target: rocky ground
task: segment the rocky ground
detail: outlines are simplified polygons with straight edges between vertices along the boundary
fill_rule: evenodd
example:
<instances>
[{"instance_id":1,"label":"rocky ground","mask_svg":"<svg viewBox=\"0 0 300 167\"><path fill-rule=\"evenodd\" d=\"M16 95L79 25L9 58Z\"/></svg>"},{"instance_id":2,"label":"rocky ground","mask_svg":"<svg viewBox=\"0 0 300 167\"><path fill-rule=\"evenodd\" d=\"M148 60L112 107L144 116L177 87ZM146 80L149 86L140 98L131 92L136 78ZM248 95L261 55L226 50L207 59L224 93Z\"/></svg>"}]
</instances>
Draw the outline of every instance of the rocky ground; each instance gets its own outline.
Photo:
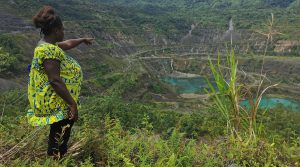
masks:
<instances>
[{"instance_id":1,"label":"rocky ground","mask_svg":"<svg viewBox=\"0 0 300 167\"><path fill-rule=\"evenodd\" d=\"M8 33L6 32L12 33L25 32L29 31L33 31L34 29L34 27L30 24L27 23L21 18L11 14L6 13L8 12L2 11L0 9L0 33Z\"/></svg>"}]
</instances>

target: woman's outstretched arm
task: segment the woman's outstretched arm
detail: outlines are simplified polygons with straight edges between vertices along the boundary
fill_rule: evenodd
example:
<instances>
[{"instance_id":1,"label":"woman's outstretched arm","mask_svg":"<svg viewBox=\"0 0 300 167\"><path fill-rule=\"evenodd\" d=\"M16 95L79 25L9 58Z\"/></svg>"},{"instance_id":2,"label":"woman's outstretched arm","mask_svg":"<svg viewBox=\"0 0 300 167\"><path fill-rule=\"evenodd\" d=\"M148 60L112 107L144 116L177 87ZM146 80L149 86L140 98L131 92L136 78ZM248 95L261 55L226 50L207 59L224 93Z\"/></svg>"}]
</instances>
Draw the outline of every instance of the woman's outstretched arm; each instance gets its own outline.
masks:
<instances>
[{"instance_id":1,"label":"woman's outstretched arm","mask_svg":"<svg viewBox=\"0 0 300 167\"><path fill-rule=\"evenodd\" d=\"M71 39L63 41L58 43L58 46L63 50L69 50L77 46L82 43L85 43L87 45L91 45L93 40L95 39L93 38L79 38L77 39Z\"/></svg>"}]
</instances>

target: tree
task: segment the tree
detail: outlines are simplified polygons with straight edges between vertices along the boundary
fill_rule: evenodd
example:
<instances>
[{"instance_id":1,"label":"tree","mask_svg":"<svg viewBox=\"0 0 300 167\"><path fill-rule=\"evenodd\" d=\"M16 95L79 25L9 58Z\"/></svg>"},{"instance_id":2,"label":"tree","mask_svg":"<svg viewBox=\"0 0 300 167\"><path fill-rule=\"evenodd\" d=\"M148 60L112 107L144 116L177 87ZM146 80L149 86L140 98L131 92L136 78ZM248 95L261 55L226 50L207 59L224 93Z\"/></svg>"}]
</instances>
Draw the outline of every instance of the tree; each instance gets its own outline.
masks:
<instances>
[{"instance_id":1,"label":"tree","mask_svg":"<svg viewBox=\"0 0 300 167\"><path fill-rule=\"evenodd\" d=\"M14 62L16 62L16 57L11 55L5 51L4 50L1 46L0 49L0 73L3 74L13 69Z\"/></svg>"}]
</instances>

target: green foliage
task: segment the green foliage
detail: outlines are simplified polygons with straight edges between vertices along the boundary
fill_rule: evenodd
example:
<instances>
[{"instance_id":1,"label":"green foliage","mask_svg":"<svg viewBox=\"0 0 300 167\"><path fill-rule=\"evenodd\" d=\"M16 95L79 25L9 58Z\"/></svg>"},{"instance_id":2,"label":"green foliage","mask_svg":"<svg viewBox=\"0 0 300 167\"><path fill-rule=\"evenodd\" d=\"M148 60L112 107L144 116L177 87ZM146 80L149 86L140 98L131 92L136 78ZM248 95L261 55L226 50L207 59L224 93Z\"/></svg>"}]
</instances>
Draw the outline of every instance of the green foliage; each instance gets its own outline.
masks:
<instances>
[{"instance_id":1,"label":"green foliage","mask_svg":"<svg viewBox=\"0 0 300 167\"><path fill-rule=\"evenodd\" d=\"M94 96L84 98L82 102L83 106L80 112L80 121L73 126L70 154L60 161L50 159L45 156L48 127L44 128L31 139L24 143L26 147L18 148L16 154L6 157L4 164L8 163L17 166L94 166L100 164L110 166L207 166L230 165L259 166L266 164L277 166L293 166L299 159L299 133L296 128L294 133L279 133L284 132L288 129L292 132L293 128L299 126L299 113L285 112L276 112L276 116L271 113L258 117L259 121L268 122L265 126L266 137L260 138L255 145L248 145L236 139L228 137L223 132L227 130L217 112L180 113L169 111L163 111L153 105L124 101L121 97L111 96ZM1 94L0 103L0 109L4 109L3 118L0 124L0 155L4 153L37 129L27 125L25 114L28 104L25 91L13 91ZM283 123L292 117L288 124Z\"/></svg>"},{"instance_id":2,"label":"green foliage","mask_svg":"<svg viewBox=\"0 0 300 167\"><path fill-rule=\"evenodd\" d=\"M6 78L9 73L13 73L15 74L19 73L20 69L19 69L21 57L21 53L20 48L15 44L18 42L14 41L14 37L13 35L5 34L0 34L0 76L5 76Z\"/></svg>"},{"instance_id":3,"label":"green foliage","mask_svg":"<svg viewBox=\"0 0 300 167\"><path fill-rule=\"evenodd\" d=\"M211 96L212 96L217 107L217 111L219 111L223 118L227 121L226 123L229 133L235 134L239 132L240 128L240 123L241 119L239 103L240 103L240 91L241 87L237 85L237 61L235 60L233 51L227 54L227 59L225 68L230 70L223 72L224 68L221 64L220 53L218 56L218 60L216 65L213 64L211 60L209 61L211 70L212 71L217 88L216 89L208 79L208 81L211 92ZM225 78L226 74L229 74L229 77Z\"/></svg>"},{"instance_id":4,"label":"green foliage","mask_svg":"<svg viewBox=\"0 0 300 167\"><path fill-rule=\"evenodd\" d=\"M152 93L159 93L157 94L161 93L165 93L166 91L164 87L159 83L155 82L154 82L150 84L149 89L150 90L154 92Z\"/></svg>"},{"instance_id":5,"label":"green foliage","mask_svg":"<svg viewBox=\"0 0 300 167\"><path fill-rule=\"evenodd\" d=\"M97 82L102 86L106 88L108 88L118 81L122 78L123 78L123 75L120 73L113 73L113 74L102 76L104 77L97 77Z\"/></svg>"},{"instance_id":6,"label":"green foliage","mask_svg":"<svg viewBox=\"0 0 300 167\"><path fill-rule=\"evenodd\" d=\"M118 78L114 79L118 81L112 85L106 92L107 95L119 96L123 95L126 91L130 91L135 88L136 85L138 81L138 75L134 73L130 73L132 74L123 74L123 75L122 79L118 79L120 75L117 75L117 77Z\"/></svg>"},{"instance_id":7,"label":"green foliage","mask_svg":"<svg viewBox=\"0 0 300 167\"><path fill-rule=\"evenodd\" d=\"M152 134L150 129L146 127L148 133L145 133L144 129L136 131L136 133L131 135L128 131L124 131L117 120L112 120L107 117L105 121L105 128L107 132L105 136L105 146L109 151L107 152L108 166L159 166L163 165L172 166L192 166L193 158L196 154L193 141L186 141L182 138L180 134L174 130L171 137L168 141L160 139L161 138ZM146 122L147 126L152 126L147 123Z\"/></svg>"},{"instance_id":8,"label":"green foliage","mask_svg":"<svg viewBox=\"0 0 300 167\"><path fill-rule=\"evenodd\" d=\"M206 91L211 95L217 110L222 116L222 117L226 122L227 130L227 134L235 140L242 142L246 145L250 144L256 144L257 141L256 136L257 134L261 134L263 130L261 128L265 125L261 120L260 124L257 124L257 115L259 111L259 106L262 98L265 92L271 87L276 85L267 86L266 88L262 89L262 86L264 78L262 78L255 93L254 92L255 96L253 96L250 88L241 84L237 74L238 68L238 63L232 50L231 52L226 54L226 64L224 67L221 63L220 55L219 53L216 65L209 59L209 64L214 77L216 89L208 79L210 91ZM250 109L240 107L241 99L248 96L250 103ZM258 100L254 101L254 98Z\"/></svg>"},{"instance_id":9,"label":"green foliage","mask_svg":"<svg viewBox=\"0 0 300 167\"><path fill-rule=\"evenodd\" d=\"M266 113L258 112L256 131L258 135L255 142L249 144L244 142L249 136L246 130L250 126L245 120L237 121L239 116L238 107L240 85L236 83L237 63L233 54L227 58L229 70L224 70L220 61L215 66L211 63L218 87L214 92L216 105L205 109L199 108L196 113L182 112L172 108L167 109L153 103L127 98L137 90L142 78L138 72L117 72L112 70L110 65L106 65L92 59L88 62L91 78L85 82L92 85L84 84L84 95L80 112L80 120L74 125L70 144L71 148L68 156L59 161L47 158L45 154L49 127L42 129L32 138L18 147L15 153L0 159L0 163L10 166L188 166L299 166L299 124L300 120L299 113L291 112L283 108L278 108ZM190 30L190 24L197 23L201 26L195 28L192 35L201 35L203 28L208 28L213 25L217 29L226 30L229 18L233 17L237 28L255 29L260 28L266 17L273 11L278 18L278 24L288 22L289 26L281 28L288 32L283 38L293 37L297 39L296 30L289 27L296 25L298 19L291 17L298 12L286 11L278 8L291 7L291 1L269 1L257 0L253 1L229 0L200 1L184 0L176 1L172 0L152 1L139 0L135 1L97 1L57 1L43 0L38 2L33 0L24 1L15 0L9 5L3 2L7 6L11 6L17 10L22 9L22 16L29 18L45 3L53 5L66 22L67 26L80 28L95 35L100 46L114 49L118 47L115 43L134 40L137 44L153 44L146 40L154 35L177 41ZM1 92L0 97L0 156L7 152L23 139L37 129L28 126L25 115L28 105L25 90L9 92ZM0 57L6 65L12 64L4 69L11 70L19 59L18 55L22 53L17 45L17 39L12 36L0 36L0 43L3 48ZM149 90L161 94L164 90L159 83L151 82ZM238 130L245 140L240 140L233 135L228 135L227 126L234 127L233 132ZM276 7L263 10L253 10L259 7L271 7ZM232 74L230 79L224 76L225 72ZM106 50L98 54L109 54ZM115 61L116 66L120 66L119 61ZM66 3L71 4L66 7Z\"/></svg>"},{"instance_id":10,"label":"green foliage","mask_svg":"<svg viewBox=\"0 0 300 167\"><path fill-rule=\"evenodd\" d=\"M0 34L0 46L6 51L10 54L17 56L19 56L19 54L21 54L20 48L17 46L17 42L18 38L17 35L7 34Z\"/></svg>"},{"instance_id":11,"label":"green foliage","mask_svg":"<svg viewBox=\"0 0 300 167\"><path fill-rule=\"evenodd\" d=\"M187 7L199 6L207 8L211 7L212 8L228 8L249 7L280 7L285 8L296 3L296 1L294 0L288 0L284 1L276 0L255 0L251 1L237 0L203 0L199 1L185 0L180 0L175 2L171 0L164 0L162 1L152 1L150 2L157 5L166 6ZM112 2L105 0L97 0L103 2L112 3L116 5L125 5L130 6L147 5L151 3L149 2L145 0L138 0L127 2L129 1L124 0L120 0Z\"/></svg>"},{"instance_id":12,"label":"green foliage","mask_svg":"<svg viewBox=\"0 0 300 167\"><path fill-rule=\"evenodd\" d=\"M0 72L1 74L6 73L9 71L11 71L13 68L13 66L16 60L16 58L3 50L4 49L0 47Z\"/></svg>"},{"instance_id":13,"label":"green foliage","mask_svg":"<svg viewBox=\"0 0 300 167\"><path fill-rule=\"evenodd\" d=\"M94 116L90 121L96 123L98 119L102 119L108 114L111 118L118 119L125 130L130 130L133 128L141 128L145 127L145 122L149 121L153 125L153 131L157 133L162 133L162 137L166 138L170 136L172 131L176 127L178 127L180 132L185 134L185 137L192 138L196 138L200 136L209 135L208 131L213 133L211 134L217 135L221 131L213 131L214 128L218 129L217 125L210 124L208 120L204 119L213 119L217 115L208 115L204 118L203 113L194 113L190 115L188 114L178 113L171 111L164 111L159 109L152 105L132 102L125 102L121 99L117 97L111 96L105 96L101 97L97 97L89 98L83 101L83 104L89 108L86 112ZM147 117L147 121L145 121L144 117Z\"/></svg>"}]
</instances>

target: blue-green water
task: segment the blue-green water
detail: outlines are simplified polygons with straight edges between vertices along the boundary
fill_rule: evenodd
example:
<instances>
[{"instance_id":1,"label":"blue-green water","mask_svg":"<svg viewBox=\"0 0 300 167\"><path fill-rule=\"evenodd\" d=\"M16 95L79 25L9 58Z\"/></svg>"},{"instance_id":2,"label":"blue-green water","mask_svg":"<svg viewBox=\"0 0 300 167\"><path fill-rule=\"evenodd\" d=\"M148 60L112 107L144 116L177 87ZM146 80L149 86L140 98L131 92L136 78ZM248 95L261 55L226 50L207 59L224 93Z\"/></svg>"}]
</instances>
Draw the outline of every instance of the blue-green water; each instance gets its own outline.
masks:
<instances>
[{"instance_id":1,"label":"blue-green water","mask_svg":"<svg viewBox=\"0 0 300 167\"><path fill-rule=\"evenodd\" d=\"M284 106L284 107L292 109L294 111L299 111L300 113L300 102L298 101L288 99L284 98L270 97L263 97L262 99L259 107L262 108L273 108L279 106ZM250 100L246 100L241 102L241 106L248 107L250 106L249 101Z\"/></svg>"},{"instance_id":2,"label":"blue-green water","mask_svg":"<svg viewBox=\"0 0 300 167\"><path fill-rule=\"evenodd\" d=\"M209 88L206 80L204 77L186 78L182 78L166 77L161 80L175 87L177 93L181 94L184 93L200 93L205 91L205 89ZM300 113L300 101L291 100L286 98L269 97L265 97L261 100L260 107L261 108L273 108L280 105L291 109L295 111L299 111ZM241 106L249 107L249 102L250 101L246 100L241 102Z\"/></svg>"},{"instance_id":3,"label":"blue-green water","mask_svg":"<svg viewBox=\"0 0 300 167\"><path fill-rule=\"evenodd\" d=\"M163 81L175 87L177 93L181 94L184 93L195 93L204 92L205 90L205 88L209 88L209 87L205 78L204 77L186 78L178 78L170 77L167 77L163 78Z\"/></svg>"}]
</instances>

